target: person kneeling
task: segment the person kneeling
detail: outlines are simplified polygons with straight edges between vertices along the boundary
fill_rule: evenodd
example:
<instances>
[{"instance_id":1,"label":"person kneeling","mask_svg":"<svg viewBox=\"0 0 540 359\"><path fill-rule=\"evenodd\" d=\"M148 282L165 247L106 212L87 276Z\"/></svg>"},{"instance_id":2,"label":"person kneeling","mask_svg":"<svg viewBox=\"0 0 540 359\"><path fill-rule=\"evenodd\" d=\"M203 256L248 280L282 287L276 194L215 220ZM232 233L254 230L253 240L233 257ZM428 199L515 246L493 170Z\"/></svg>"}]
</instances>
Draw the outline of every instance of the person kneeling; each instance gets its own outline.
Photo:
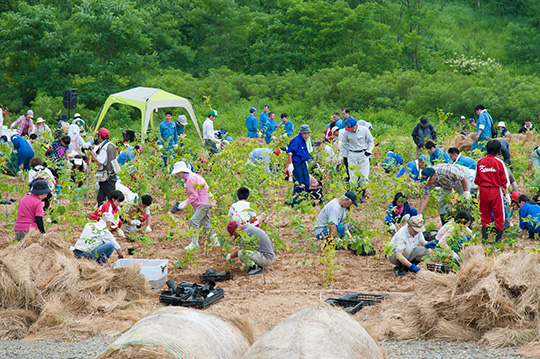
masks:
<instances>
[{"instance_id":1,"label":"person kneeling","mask_svg":"<svg viewBox=\"0 0 540 359\"><path fill-rule=\"evenodd\" d=\"M267 234L262 230L252 225L247 224L242 226L241 229L239 223L235 221L232 221L228 223L226 228L232 238L237 239L241 235L237 232L240 230L247 236L241 239L239 244L240 248L227 255L226 260L228 261L235 258L239 258L244 263L243 267L248 266L248 271L247 275L253 275L258 274L273 263L274 255L272 244Z\"/></svg>"},{"instance_id":2,"label":"person kneeling","mask_svg":"<svg viewBox=\"0 0 540 359\"><path fill-rule=\"evenodd\" d=\"M393 254L390 256L386 256L389 261L395 265L394 272L402 277L407 269L412 272L417 272L421 269L416 265L419 264L423 256L427 254L429 250L435 248L436 244L435 242L427 242L424 238L423 232L425 231L424 223L422 215L418 215L410 218L408 224L397 231L390 242L393 247ZM418 246L420 243L421 247Z\"/></svg>"},{"instance_id":3,"label":"person kneeling","mask_svg":"<svg viewBox=\"0 0 540 359\"><path fill-rule=\"evenodd\" d=\"M122 249L110 231L112 226L116 225L114 216L106 211L98 222L90 222L86 224L81 235L72 249L75 257L93 259L102 264L106 263L114 250L116 250L119 258L123 258L124 257Z\"/></svg>"}]
</instances>

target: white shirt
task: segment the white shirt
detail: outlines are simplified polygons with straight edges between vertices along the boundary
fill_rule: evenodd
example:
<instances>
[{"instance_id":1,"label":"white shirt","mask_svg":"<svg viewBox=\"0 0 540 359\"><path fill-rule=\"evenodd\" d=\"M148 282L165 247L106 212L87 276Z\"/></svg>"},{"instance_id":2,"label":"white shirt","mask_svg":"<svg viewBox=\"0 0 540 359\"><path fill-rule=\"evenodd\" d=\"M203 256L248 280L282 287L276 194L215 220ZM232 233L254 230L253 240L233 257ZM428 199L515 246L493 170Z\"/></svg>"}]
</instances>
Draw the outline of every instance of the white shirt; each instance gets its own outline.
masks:
<instances>
[{"instance_id":1,"label":"white shirt","mask_svg":"<svg viewBox=\"0 0 540 359\"><path fill-rule=\"evenodd\" d=\"M349 151L357 152L363 150L370 152L372 152L374 145L374 141L371 133L367 127L361 126L357 126L356 132L349 131L345 131L343 136L343 140L340 139L340 143L344 143L340 149L340 157L348 157Z\"/></svg>"},{"instance_id":2,"label":"white shirt","mask_svg":"<svg viewBox=\"0 0 540 359\"><path fill-rule=\"evenodd\" d=\"M228 215L233 221L241 222L241 225L247 224L251 224L256 225L255 223L251 223L252 218L256 217L256 214L250 206L250 202L243 200L241 200L231 205Z\"/></svg>"},{"instance_id":3,"label":"white shirt","mask_svg":"<svg viewBox=\"0 0 540 359\"><path fill-rule=\"evenodd\" d=\"M216 138L215 138L213 122L211 119L208 118L204 121L203 126L203 139L206 140L210 140L216 143L221 143L219 142L221 141Z\"/></svg>"},{"instance_id":4,"label":"white shirt","mask_svg":"<svg viewBox=\"0 0 540 359\"><path fill-rule=\"evenodd\" d=\"M100 150L99 154L97 154L97 162L98 162L104 166L106 166L108 158L107 153L107 147L112 143L108 142L107 142ZM99 147L101 144L94 147L94 151L97 151Z\"/></svg>"},{"instance_id":5,"label":"white shirt","mask_svg":"<svg viewBox=\"0 0 540 359\"><path fill-rule=\"evenodd\" d=\"M106 223L102 220L96 222L91 222L86 224L81 235L77 241L74 247L76 249L83 252L90 252L99 246L106 243L112 243L115 249L117 250L121 248L120 246L106 226Z\"/></svg>"},{"instance_id":6,"label":"white shirt","mask_svg":"<svg viewBox=\"0 0 540 359\"><path fill-rule=\"evenodd\" d=\"M394 253L402 251L408 247L414 247L418 246L418 244L426 242L423 233L419 232L413 237L410 233L408 229L409 225L407 224L398 230L390 242L391 245L394 245Z\"/></svg>"},{"instance_id":7,"label":"white shirt","mask_svg":"<svg viewBox=\"0 0 540 359\"><path fill-rule=\"evenodd\" d=\"M313 232L315 236L319 235L329 223L336 225L343 221L346 216L346 209L340 205L337 197L326 204L321 211L318 216L316 222Z\"/></svg>"}]
</instances>

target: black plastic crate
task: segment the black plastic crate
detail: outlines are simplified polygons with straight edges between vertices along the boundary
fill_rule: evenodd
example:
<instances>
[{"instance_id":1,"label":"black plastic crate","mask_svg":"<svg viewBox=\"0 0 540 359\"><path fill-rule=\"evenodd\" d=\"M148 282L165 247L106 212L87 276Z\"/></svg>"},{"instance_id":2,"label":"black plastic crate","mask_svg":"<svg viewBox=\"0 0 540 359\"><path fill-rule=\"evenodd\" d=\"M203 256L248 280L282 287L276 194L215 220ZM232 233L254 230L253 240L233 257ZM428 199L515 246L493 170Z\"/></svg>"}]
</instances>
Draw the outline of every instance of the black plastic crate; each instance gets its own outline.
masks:
<instances>
[{"instance_id":1,"label":"black plastic crate","mask_svg":"<svg viewBox=\"0 0 540 359\"><path fill-rule=\"evenodd\" d=\"M188 282L182 282L177 285L172 279L166 282L170 289L164 291L158 296L161 303L201 309L208 307L223 298L225 291L221 288L215 288L215 282L210 281L208 284L204 285Z\"/></svg>"},{"instance_id":2,"label":"black plastic crate","mask_svg":"<svg viewBox=\"0 0 540 359\"><path fill-rule=\"evenodd\" d=\"M428 270L439 273L445 273L443 274L453 273L452 268L449 264L445 263L427 263L426 265Z\"/></svg>"},{"instance_id":3,"label":"black plastic crate","mask_svg":"<svg viewBox=\"0 0 540 359\"><path fill-rule=\"evenodd\" d=\"M346 308L345 310L351 314L354 314L358 311L364 306L369 306L381 303L384 299L385 296L380 294L353 293L349 293L339 298L329 298L324 301L334 306L338 306Z\"/></svg>"},{"instance_id":4,"label":"black plastic crate","mask_svg":"<svg viewBox=\"0 0 540 359\"><path fill-rule=\"evenodd\" d=\"M209 269L204 273L200 275L199 274L199 279L203 282L211 282L209 281L217 282L221 281L232 280L233 279L233 275L229 272L224 272L218 273L214 270Z\"/></svg>"}]
</instances>

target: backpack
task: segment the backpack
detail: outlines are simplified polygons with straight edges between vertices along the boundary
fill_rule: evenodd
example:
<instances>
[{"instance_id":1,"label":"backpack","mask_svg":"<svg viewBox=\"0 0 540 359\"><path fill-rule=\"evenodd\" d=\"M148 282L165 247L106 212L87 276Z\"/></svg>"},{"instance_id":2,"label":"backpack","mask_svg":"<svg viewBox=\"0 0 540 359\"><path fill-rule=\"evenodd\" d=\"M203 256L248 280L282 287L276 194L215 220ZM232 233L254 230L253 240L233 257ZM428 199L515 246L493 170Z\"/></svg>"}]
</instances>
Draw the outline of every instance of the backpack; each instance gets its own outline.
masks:
<instances>
[{"instance_id":1,"label":"backpack","mask_svg":"<svg viewBox=\"0 0 540 359\"><path fill-rule=\"evenodd\" d=\"M494 126L493 121L492 119L491 121L491 132L492 136L491 136L493 139L497 137L498 136L498 132L496 127Z\"/></svg>"}]
</instances>

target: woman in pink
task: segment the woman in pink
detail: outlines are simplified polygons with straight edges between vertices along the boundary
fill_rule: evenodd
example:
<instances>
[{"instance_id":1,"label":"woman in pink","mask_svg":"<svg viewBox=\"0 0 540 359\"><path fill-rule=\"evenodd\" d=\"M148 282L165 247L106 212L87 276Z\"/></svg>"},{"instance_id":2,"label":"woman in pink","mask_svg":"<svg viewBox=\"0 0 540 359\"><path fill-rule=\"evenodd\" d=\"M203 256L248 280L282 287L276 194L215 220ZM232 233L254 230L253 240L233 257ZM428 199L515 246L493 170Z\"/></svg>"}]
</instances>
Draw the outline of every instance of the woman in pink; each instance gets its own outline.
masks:
<instances>
[{"instance_id":1,"label":"woman in pink","mask_svg":"<svg viewBox=\"0 0 540 359\"><path fill-rule=\"evenodd\" d=\"M46 181L42 179L39 179L34 182L30 194L22 198L19 204L17 217L14 229L17 242L23 239L31 228L38 229L41 233L45 233L43 218L43 201L51 191Z\"/></svg>"}]
</instances>

